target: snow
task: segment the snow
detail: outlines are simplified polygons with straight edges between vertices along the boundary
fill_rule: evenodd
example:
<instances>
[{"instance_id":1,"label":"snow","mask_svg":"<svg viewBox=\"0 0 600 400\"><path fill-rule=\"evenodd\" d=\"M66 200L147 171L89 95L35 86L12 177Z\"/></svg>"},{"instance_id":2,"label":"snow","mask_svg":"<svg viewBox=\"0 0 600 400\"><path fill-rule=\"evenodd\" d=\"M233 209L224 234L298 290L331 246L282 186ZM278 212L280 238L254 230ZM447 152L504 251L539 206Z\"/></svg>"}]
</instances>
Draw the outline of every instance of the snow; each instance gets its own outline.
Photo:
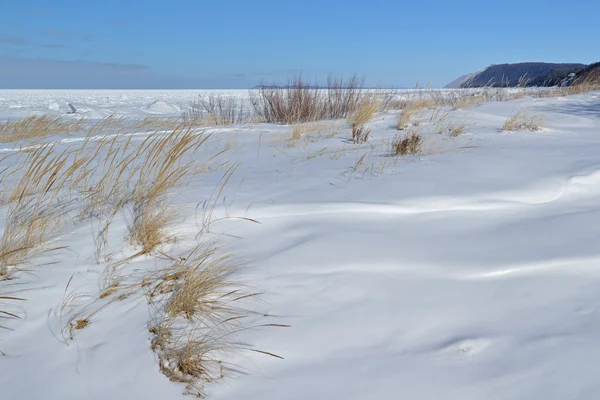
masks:
<instances>
[{"instance_id":1,"label":"snow","mask_svg":"<svg viewBox=\"0 0 600 400\"><path fill-rule=\"evenodd\" d=\"M600 92L569 97L492 102L448 113L448 121L466 121L471 128L456 138L432 132L429 112L420 114L427 152L419 157L390 158L387 142L396 135L397 112L379 113L367 125L372 135L367 145L348 144L349 128L342 120L300 145L291 148L286 138L291 127L260 124L210 128L212 135L201 157L209 157L231 141L233 147L216 161L240 164L215 206L215 219L209 235L246 265L238 274L238 280L265 293L257 307L292 328L257 329L241 332L239 340L283 357L283 361L256 353L228 354L241 373L207 385L208 397L215 399L501 399L600 399L600 319L598 315L600 303ZM58 311L70 278L74 277L68 290L97 297L104 265L94 262L93 226L85 223L62 232L54 244L69 248L36 257L14 281L0 281L0 292L28 299L8 311L20 313L22 320L1 320L0 339L0 386L6 399L177 399L185 388L160 374L146 325L152 314L143 295L110 304L97 313L72 342L62 342ZM1 91L0 118L20 118L34 114L66 114L68 101L98 118L115 112L136 119L150 114L169 117L183 110L199 91ZM179 238L173 249L186 249L198 233L197 206L211 197L225 171L217 167L208 174L193 176L188 185L177 189L177 202L185 211L174 228ZM545 116L542 132L500 132L504 120L519 110ZM119 218L111 227L110 247L127 255L126 224ZM135 260L135 269L155 265L151 256ZM65 147L78 137L45 138ZM8 142L0 150L14 149Z\"/></svg>"},{"instance_id":2,"label":"snow","mask_svg":"<svg viewBox=\"0 0 600 400\"><path fill-rule=\"evenodd\" d=\"M18 90L2 90L0 94L0 119L17 118L35 114L64 115L69 110L68 103L72 103L78 111L78 115L72 117L101 118L113 114L123 115L131 117L158 116L156 115L171 116L175 114L180 117L180 110L185 108L200 95L208 95L212 93L225 94L229 96L247 96L248 90L136 90ZM58 111L54 106L50 107L54 103L59 105Z\"/></svg>"}]
</instances>

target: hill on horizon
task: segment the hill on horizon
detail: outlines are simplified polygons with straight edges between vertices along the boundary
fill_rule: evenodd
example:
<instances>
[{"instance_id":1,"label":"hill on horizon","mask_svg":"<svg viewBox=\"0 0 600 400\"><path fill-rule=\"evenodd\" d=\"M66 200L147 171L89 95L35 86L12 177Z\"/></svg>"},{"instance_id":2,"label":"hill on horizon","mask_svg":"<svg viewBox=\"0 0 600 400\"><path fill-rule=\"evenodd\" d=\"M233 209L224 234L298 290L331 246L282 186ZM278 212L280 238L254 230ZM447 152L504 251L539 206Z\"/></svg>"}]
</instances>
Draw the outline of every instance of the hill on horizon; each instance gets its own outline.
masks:
<instances>
[{"instance_id":1,"label":"hill on horizon","mask_svg":"<svg viewBox=\"0 0 600 400\"><path fill-rule=\"evenodd\" d=\"M445 87L459 87L463 88L474 87L484 87L488 86L499 87L514 87L520 84L526 86L553 86L558 85L572 73L578 73L587 66L585 64L573 63L555 63L533 62L525 62L521 63L492 65L480 72L466 75L450 83ZM461 78L466 78L462 81L461 82Z\"/></svg>"}]
</instances>

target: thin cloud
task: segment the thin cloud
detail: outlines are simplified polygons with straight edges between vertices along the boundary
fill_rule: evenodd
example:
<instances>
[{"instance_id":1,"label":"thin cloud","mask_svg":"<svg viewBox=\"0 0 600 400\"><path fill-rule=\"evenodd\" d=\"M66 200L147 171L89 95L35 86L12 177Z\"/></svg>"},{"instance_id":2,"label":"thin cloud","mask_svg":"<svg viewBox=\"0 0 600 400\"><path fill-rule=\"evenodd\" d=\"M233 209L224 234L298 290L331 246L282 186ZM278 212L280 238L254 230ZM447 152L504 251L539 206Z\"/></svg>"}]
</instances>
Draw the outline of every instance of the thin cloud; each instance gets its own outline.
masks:
<instances>
[{"instance_id":1,"label":"thin cloud","mask_svg":"<svg viewBox=\"0 0 600 400\"><path fill-rule=\"evenodd\" d=\"M0 44L5 44L17 46L31 46L34 44L33 43L26 39L21 37L13 36L2 36L4 37L0 37Z\"/></svg>"},{"instance_id":2,"label":"thin cloud","mask_svg":"<svg viewBox=\"0 0 600 400\"><path fill-rule=\"evenodd\" d=\"M48 43L50 44L42 44L37 47L43 48L52 49L67 49L71 48L71 46L60 44Z\"/></svg>"},{"instance_id":3,"label":"thin cloud","mask_svg":"<svg viewBox=\"0 0 600 400\"><path fill-rule=\"evenodd\" d=\"M7 51L2 54L0 54L0 59L5 58L12 58L24 55L25 53L26 55L26 50L22 49L12 49Z\"/></svg>"},{"instance_id":4,"label":"thin cloud","mask_svg":"<svg viewBox=\"0 0 600 400\"><path fill-rule=\"evenodd\" d=\"M12 57L6 56L0 56L0 88L46 88L50 89L71 88L114 88L143 87L159 81L161 77L149 70L147 66L139 64L134 64L72 60L64 60L48 58L36 58Z\"/></svg>"},{"instance_id":5,"label":"thin cloud","mask_svg":"<svg viewBox=\"0 0 600 400\"><path fill-rule=\"evenodd\" d=\"M190 77L166 74L161 73L141 64L125 64L110 62L100 62L77 60L70 61L47 58L33 58L4 56L0 55L0 89L7 89L201 89L241 88L239 79L216 77Z\"/></svg>"},{"instance_id":6,"label":"thin cloud","mask_svg":"<svg viewBox=\"0 0 600 400\"><path fill-rule=\"evenodd\" d=\"M48 28L43 31L44 35L51 36L69 38L77 39L87 41L91 41L94 37L94 35L90 33L83 33L69 32Z\"/></svg>"},{"instance_id":7,"label":"thin cloud","mask_svg":"<svg viewBox=\"0 0 600 400\"><path fill-rule=\"evenodd\" d=\"M41 48L50 49L67 49L72 47L67 45L58 43L45 43L41 44L33 42L27 39L22 37L12 36L5 36L0 38L0 44L4 44L12 46L21 47Z\"/></svg>"}]
</instances>

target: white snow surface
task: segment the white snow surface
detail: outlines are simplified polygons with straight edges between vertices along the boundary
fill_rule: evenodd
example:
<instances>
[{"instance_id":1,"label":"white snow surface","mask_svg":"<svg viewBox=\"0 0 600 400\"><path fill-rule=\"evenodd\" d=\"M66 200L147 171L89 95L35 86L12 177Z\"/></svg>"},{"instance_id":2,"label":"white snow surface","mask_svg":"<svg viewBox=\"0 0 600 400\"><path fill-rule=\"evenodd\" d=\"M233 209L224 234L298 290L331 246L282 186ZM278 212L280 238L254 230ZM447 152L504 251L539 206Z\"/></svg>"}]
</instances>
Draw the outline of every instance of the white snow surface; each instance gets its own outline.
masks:
<instances>
[{"instance_id":1,"label":"white snow surface","mask_svg":"<svg viewBox=\"0 0 600 400\"><path fill-rule=\"evenodd\" d=\"M334 120L333 127L316 135L306 146L290 147L286 139L291 127L260 124L214 128L205 153L207 158L229 140L234 146L219 159L240 164L217 204L214 215L225 218L211 227L212 236L246 266L237 274L240 281L264 292L259 310L277 316L273 322L292 326L240 332L239 340L283 357L283 361L256 353L229 354L227 361L239 366L240 373L207 385L208 398L279 400L422 399L473 400L492 399L597 400L600 396L600 92L568 97L540 99L527 98L448 112L448 120L468 122L470 129L459 137L429 132L430 113L420 115L426 137L425 154L396 160L388 155L388 141L398 134L394 127L398 112L379 113L366 126L372 130L368 144L350 144L347 122ZM22 320L0 320L0 386L3 399L44 400L85 399L161 400L182 398L183 387L160 374L146 325L151 314L143 296L112 303L96 314L68 345L60 340L60 320L56 314L70 277L81 292L97 297L102 268L94 261L93 228L87 223L61 233L54 244L68 248L34 258L13 281L0 281L0 293L27 298L9 310L21 314ZM68 101L98 118L115 112L130 117L178 114L199 92L101 91L0 91L0 118L21 118L33 114L66 114ZM197 205L210 197L224 173L220 169L193 177L187 186L176 189L177 201L186 212L173 229L180 239L174 246L189 246L197 232ZM542 132L500 132L504 120L518 110L545 115ZM116 251L131 252L125 241L126 226L116 220L109 241ZM73 135L45 138L63 147L79 138ZM135 261L137 269L155 263L149 256ZM3 151L14 151L11 143L0 145ZM252 218L259 224L232 217ZM363 164L353 168L364 154Z\"/></svg>"}]
</instances>

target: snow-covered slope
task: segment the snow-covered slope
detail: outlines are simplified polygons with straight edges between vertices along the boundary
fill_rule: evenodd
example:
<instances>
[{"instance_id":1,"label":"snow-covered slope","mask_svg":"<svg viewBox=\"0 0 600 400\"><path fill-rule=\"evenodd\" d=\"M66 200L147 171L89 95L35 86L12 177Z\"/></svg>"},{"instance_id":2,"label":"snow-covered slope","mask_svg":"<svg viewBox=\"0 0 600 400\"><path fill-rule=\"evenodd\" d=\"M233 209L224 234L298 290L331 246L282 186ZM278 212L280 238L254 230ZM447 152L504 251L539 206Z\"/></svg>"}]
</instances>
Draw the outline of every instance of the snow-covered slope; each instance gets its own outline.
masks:
<instances>
[{"instance_id":1,"label":"snow-covered slope","mask_svg":"<svg viewBox=\"0 0 600 400\"><path fill-rule=\"evenodd\" d=\"M466 74L459 77L445 86L444 87L444 88L453 89L457 89L462 88L464 84L465 84L471 80L480 73L483 71L478 71L472 73Z\"/></svg>"},{"instance_id":2,"label":"snow-covered slope","mask_svg":"<svg viewBox=\"0 0 600 400\"><path fill-rule=\"evenodd\" d=\"M246 330L239 334L240 341L281 356L283 360L256 353L227 354L239 372L206 386L212 399L447 399L466 400L499 399L592 400L600 398L600 318L600 158L600 92L565 98L523 99L448 112L445 122L467 123L467 132L457 137L435 131L430 111L419 116L426 139L422 156L397 158L389 156L389 140L395 136L396 111L377 115L367 124L372 136L366 145L348 143L349 129L343 120L328 124L294 147L289 142L290 127L258 124L210 129L213 135L199 156L207 159L225 146L231 149L214 160L211 172L194 176L187 185L176 190L182 216L172 228L179 239L169 250L187 249L198 233L198 206L213 195L224 173L219 163L240 164L216 204L211 235L244 265L236 279L265 292L256 310L273 315L274 321L292 328ZM10 281L0 281L0 292L28 299L10 309L23 319L0 320L0 351L0 386L5 399L179 399L184 388L160 374L146 325L151 315L143 295L106 305L67 345L60 336L60 308L67 288L92 297L98 295L100 274L105 265L94 262L93 226L86 223L60 233L54 244L62 249L33 259L27 271ZM40 112L44 104L75 103L84 107L103 98L83 92L68 96L53 92L18 94L0 92L0 116L17 118ZM144 116L155 99L141 92L117 93L95 112L100 116L115 111L134 117ZM505 119L519 110L545 116L542 132L500 132ZM111 227L109 242L114 254L130 254L124 220L117 218ZM170 94L150 109L170 115L182 94ZM63 147L78 139L76 135L45 138ZM157 261L140 256L134 268L149 268ZM0 152L14 152L12 144L2 144Z\"/></svg>"}]
</instances>

